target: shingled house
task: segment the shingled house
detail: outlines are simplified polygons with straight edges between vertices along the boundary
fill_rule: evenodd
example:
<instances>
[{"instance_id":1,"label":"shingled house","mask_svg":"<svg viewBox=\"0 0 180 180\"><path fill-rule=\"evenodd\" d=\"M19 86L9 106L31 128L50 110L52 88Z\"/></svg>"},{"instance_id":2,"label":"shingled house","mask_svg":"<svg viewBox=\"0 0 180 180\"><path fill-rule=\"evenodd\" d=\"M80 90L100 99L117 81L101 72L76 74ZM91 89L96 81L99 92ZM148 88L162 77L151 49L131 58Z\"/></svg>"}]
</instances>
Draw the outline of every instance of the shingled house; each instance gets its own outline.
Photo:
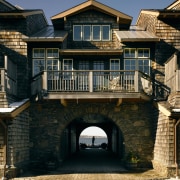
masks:
<instances>
[{"instance_id":1,"label":"shingled house","mask_svg":"<svg viewBox=\"0 0 180 180\"><path fill-rule=\"evenodd\" d=\"M42 10L24 10L14 6L5 1L0 0L0 28L1 44L0 48L1 82L0 135L0 168L4 170L5 165L11 165L12 172L16 173L29 165L33 167L33 163L40 157L48 163L48 159L57 159L59 164L69 156L79 150L79 136L84 129L92 125L102 128L107 133L109 150L116 154L120 162L131 151L135 152L140 158L139 167L152 167L169 176L178 176L180 160L180 133L179 120L180 114L179 93L180 89L179 70L180 66L179 51L179 23L180 13L178 9L180 2L179 0L162 10L141 10L136 26L131 26L132 17L108 6L93 0L89 0L72 8L51 17L52 25L48 25Z\"/></svg>"}]
</instances>

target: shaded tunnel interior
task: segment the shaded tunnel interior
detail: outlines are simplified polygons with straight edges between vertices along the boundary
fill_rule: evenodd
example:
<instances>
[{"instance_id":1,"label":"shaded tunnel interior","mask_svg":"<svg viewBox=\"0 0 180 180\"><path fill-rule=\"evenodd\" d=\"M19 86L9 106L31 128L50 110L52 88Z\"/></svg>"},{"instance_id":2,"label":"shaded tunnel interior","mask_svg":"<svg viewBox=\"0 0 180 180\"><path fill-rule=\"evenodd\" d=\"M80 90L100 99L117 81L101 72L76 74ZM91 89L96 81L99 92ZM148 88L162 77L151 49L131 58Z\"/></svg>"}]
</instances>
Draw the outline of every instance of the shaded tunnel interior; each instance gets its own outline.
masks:
<instances>
[{"instance_id":1,"label":"shaded tunnel interior","mask_svg":"<svg viewBox=\"0 0 180 180\"><path fill-rule=\"evenodd\" d=\"M111 161L111 165L112 167L113 159L114 156L114 164L119 164L120 166L120 163L124 156L124 141L123 136L121 131L115 124L112 120L107 118L102 115L96 114L88 114L83 117L79 117L79 118L73 120L66 128L62 136L62 140L64 148L60 148L64 152L60 151L62 157L60 158L64 159L63 162L67 160L70 161L70 159L75 159L78 157L82 157L83 155L84 162L83 160L84 166L88 165L88 161L93 161L94 157L96 157L95 159L98 163L98 158L101 163L100 162L99 166L102 166L102 162L103 163L108 165L108 161ZM107 136L107 148L97 147L90 148L84 149L80 147L79 139L82 132L82 131L91 126L95 126L102 129L105 133ZM99 171L104 171L101 169L99 169ZM81 160L76 159L79 161ZM107 163L104 162L105 160Z\"/></svg>"}]
</instances>

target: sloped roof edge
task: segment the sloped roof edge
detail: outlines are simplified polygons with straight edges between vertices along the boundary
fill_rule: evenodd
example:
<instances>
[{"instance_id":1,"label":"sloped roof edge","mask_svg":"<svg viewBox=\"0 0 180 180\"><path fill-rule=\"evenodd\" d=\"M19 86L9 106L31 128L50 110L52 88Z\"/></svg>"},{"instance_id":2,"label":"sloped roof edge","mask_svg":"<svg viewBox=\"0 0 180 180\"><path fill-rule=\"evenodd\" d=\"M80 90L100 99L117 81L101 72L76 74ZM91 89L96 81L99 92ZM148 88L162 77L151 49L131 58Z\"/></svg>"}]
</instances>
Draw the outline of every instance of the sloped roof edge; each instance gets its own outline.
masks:
<instances>
[{"instance_id":1,"label":"sloped roof edge","mask_svg":"<svg viewBox=\"0 0 180 180\"><path fill-rule=\"evenodd\" d=\"M157 17L166 18L168 16L170 16L178 18L180 17L180 10L176 10L170 9L166 10L168 9L142 9L140 12L137 20L136 23L137 24L140 18L141 14L144 14L153 15Z\"/></svg>"},{"instance_id":2,"label":"sloped roof edge","mask_svg":"<svg viewBox=\"0 0 180 180\"><path fill-rule=\"evenodd\" d=\"M88 1L74 7L63 12L51 17L51 21L52 20L63 18L75 13L83 9L88 7L93 6L97 8L101 9L105 12L107 12L115 16L120 17L124 19L132 20L132 17L121 12L110 7L96 1L92 0L88 0Z\"/></svg>"},{"instance_id":3,"label":"sloped roof edge","mask_svg":"<svg viewBox=\"0 0 180 180\"><path fill-rule=\"evenodd\" d=\"M17 8L15 6L4 0L0 0L0 3L2 3L6 6L13 10L16 10Z\"/></svg>"},{"instance_id":4,"label":"sloped roof edge","mask_svg":"<svg viewBox=\"0 0 180 180\"><path fill-rule=\"evenodd\" d=\"M18 11L14 10L16 11L4 12L0 12L0 16L7 16L5 17L10 16L21 16L26 17L30 15L40 14L44 14L43 10L16 10Z\"/></svg>"},{"instance_id":5,"label":"sloped roof edge","mask_svg":"<svg viewBox=\"0 0 180 180\"><path fill-rule=\"evenodd\" d=\"M170 10L168 9L172 9L178 4L180 4L180 0L177 0L165 8L167 9Z\"/></svg>"}]
</instances>

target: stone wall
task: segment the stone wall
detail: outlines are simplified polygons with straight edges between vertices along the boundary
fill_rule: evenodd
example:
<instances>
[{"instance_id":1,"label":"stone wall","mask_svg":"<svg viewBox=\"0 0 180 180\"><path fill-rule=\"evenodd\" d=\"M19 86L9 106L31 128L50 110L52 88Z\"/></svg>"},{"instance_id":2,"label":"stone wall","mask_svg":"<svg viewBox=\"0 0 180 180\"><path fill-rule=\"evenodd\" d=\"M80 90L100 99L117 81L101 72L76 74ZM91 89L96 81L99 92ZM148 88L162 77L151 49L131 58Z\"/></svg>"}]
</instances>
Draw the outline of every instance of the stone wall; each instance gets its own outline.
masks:
<instances>
[{"instance_id":1,"label":"stone wall","mask_svg":"<svg viewBox=\"0 0 180 180\"><path fill-rule=\"evenodd\" d=\"M169 176L170 175L171 167L173 170L174 166L174 120L170 119L162 113L160 112L159 111L158 120L156 134L156 136L154 148L154 154L153 165L155 169L159 172Z\"/></svg>"},{"instance_id":2,"label":"stone wall","mask_svg":"<svg viewBox=\"0 0 180 180\"><path fill-rule=\"evenodd\" d=\"M5 164L5 160L4 157L5 159L5 154L4 149L5 151L4 147L5 149L5 130L2 124L1 123L0 121L0 172L1 172ZM0 176L1 178L1 174Z\"/></svg>"},{"instance_id":3,"label":"stone wall","mask_svg":"<svg viewBox=\"0 0 180 180\"><path fill-rule=\"evenodd\" d=\"M153 137L152 130L153 122L151 112L152 108L150 103L124 103L119 107L115 107L114 103L106 103L102 104L100 103L72 104L67 107L63 107L58 101L47 101L49 102L37 103L33 103L31 107L30 113L32 117L31 126L31 133L30 137L31 145L31 159L43 156L48 152L51 152L56 155L57 159L58 157L60 162L62 157L66 157L68 150L69 146L68 139L69 128L69 124L73 122L75 123L77 118L81 118L87 121L92 122L94 116L91 115L96 114L103 117L101 119L108 119L118 127L119 131L121 131L124 138L125 150L127 152L132 151L136 151L140 156L141 160L147 164L150 164L153 156Z\"/></svg>"},{"instance_id":4,"label":"stone wall","mask_svg":"<svg viewBox=\"0 0 180 180\"><path fill-rule=\"evenodd\" d=\"M30 122L29 115L29 110L26 110L21 113L15 118L11 121L12 124L8 126L8 151L7 153L8 157L7 161L8 165L10 165L14 166L18 168L26 168L26 166L29 161L29 120Z\"/></svg>"}]
</instances>

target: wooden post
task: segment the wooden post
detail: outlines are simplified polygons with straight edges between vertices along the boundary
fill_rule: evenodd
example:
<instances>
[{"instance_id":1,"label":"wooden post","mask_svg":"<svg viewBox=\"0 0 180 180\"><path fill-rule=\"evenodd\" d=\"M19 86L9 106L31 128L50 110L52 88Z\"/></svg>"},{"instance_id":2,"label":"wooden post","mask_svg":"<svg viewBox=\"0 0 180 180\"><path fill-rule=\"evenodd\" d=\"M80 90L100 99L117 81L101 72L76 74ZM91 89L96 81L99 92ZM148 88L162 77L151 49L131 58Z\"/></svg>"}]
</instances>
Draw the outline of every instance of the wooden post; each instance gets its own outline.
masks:
<instances>
[{"instance_id":1,"label":"wooden post","mask_svg":"<svg viewBox=\"0 0 180 180\"><path fill-rule=\"evenodd\" d=\"M139 92L139 72L137 71L135 71L134 84L135 88L135 92Z\"/></svg>"},{"instance_id":2,"label":"wooden post","mask_svg":"<svg viewBox=\"0 0 180 180\"><path fill-rule=\"evenodd\" d=\"M93 72L91 70L89 73L89 92L93 92Z\"/></svg>"},{"instance_id":3,"label":"wooden post","mask_svg":"<svg viewBox=\"0 0 180 180\"><path fill-rule=\"evenodd\" d=\"M47 71L44 71L43 75L42 76L42 89L44 90L48 90L47 83Z\"/></svg>"},{"instance_id":4,"label":"wooden post","mask_svg":"<svg viewBox=\"0 0 180 180\"><path fill-rule=\"evenodd\" d=\"M1 71L1 85L0 83L1 87L1 91L4 92L5 90L5 70L3 68Z\"/></svg>"},{"instance_id":5,"label":"wooden post","mask_svg":"<svg viewBox=\"0 0 180 180\"><path fill-rule=\"evenodd\" d=\"M176 70L176 91L180 91L180 70Z\"/></svg>"}]
</instances>

